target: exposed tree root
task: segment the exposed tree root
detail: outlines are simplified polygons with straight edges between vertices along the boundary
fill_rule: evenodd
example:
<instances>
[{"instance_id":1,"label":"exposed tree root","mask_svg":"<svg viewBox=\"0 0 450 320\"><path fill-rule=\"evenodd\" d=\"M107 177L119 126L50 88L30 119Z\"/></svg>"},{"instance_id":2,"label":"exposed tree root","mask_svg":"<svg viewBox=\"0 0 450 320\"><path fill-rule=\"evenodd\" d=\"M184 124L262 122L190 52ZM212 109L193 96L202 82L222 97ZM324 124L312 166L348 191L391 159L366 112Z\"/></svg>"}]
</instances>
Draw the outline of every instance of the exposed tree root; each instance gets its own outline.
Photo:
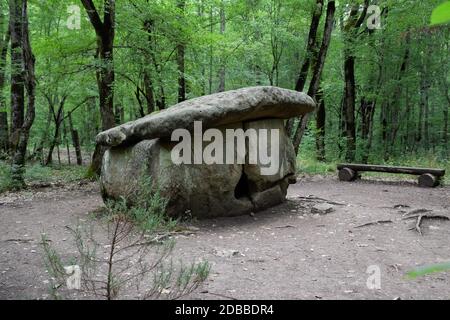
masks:
<instances>
[{"instance_id":1,"label":"exposed tree root","mask_svg":"<svg viewBox=\"0 0 450 320\"><path fill-rule=\"evenodd\" d=\"M424 220L427 219L433 220L434 219L440 220L449 221L450 219L448 216L441 215L423 214L418 214L416 211L416 214L409 214L401 220L413 219L414 217L416 220L415 226L409 229L410 230L416 230L422 237L423 235L421 227L421 226Z\"/></svg>"},{"instance_id":2,"label":"exposed tree root","mask_svg":"<svg viewBox=\"0 0 450 320\"><path fill-rule=\"evenodd\" d=\"M310 195L306 197L298 196L297 198L305 201L316 202L324 202L332 205L345 206L345 204L343 203L336 202L326 199Z\"/></svg>"},{"instance_id":3,"label":"exposed tree root","mask_svg":"<svg viewBox=\"0 0 450 320\"><path fill-rule=\"evenodd\" d=\"M391 220L380 220L372 222L371 222L356 226L355 228L359 228L375 225L379 225L393 223L393 221Z\"/></svg>"}]
</instances>

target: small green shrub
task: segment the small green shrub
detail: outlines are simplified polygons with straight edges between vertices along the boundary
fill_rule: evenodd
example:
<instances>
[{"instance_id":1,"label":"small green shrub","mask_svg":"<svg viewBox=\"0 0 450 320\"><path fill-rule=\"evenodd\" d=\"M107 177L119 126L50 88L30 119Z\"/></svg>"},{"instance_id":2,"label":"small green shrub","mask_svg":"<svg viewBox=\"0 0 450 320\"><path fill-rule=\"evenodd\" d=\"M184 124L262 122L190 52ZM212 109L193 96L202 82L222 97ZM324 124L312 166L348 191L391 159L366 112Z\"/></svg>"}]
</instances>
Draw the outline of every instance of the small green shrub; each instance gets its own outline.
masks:
<instances>
[{"instance_id":1,"label":"small green shrub","mask_svg":"<svg viewBox=\"0 0 450 320\"><path fill-rule=\"evenodd\" d=\"M154 299L161 298L175 299L190 293L207 279L210 269L210 264L206 261L191 264L187 266L180 261L178 266L174 265L170 256L176 242L170 237L177 225L177 221L167 218L165 210L167 202L162 196L157 186L153 184L150 178L142 178L135 190L128 196L115 201L108 201L101 215L92 216L88 223L78 225L72 232L74 236L78 254L76 258L69 258L70 264L79 266L82 272L81 289L85 294L110 300L119 298L124 291L141 299ZM63 260L43 237L44 256L48 272L52 277L51 295L55 298L70 297L70 293L65 288L66 275ZM104 232L98 232L97 228L101 228ZM106 234L106 239L101 238Z\"/></svg>"},{"instance_id":2,"label":"small green shrub","mask_svg":"<svg viewBox=\"0 0 450 320\"><path fill-rule=\"evenodd\" d=\"M6 162L0 161L0 193L4 192L10 189L11 187L11 185L10 166L5 163Z\"/></svg>"},{"instance_id":3,"label":"small green shrub","mask_svg":"<svg viewBox=\"0 0 450 320\"><path fill-rule=\"evenodd\" d=\"M44 184L55 183L70 183L84 179L86 171L86 167L82 166L65 165L59 166L43 166L38 163L30 163L25 168L24 175L25 183L29 185L30 184L40 183ZM11 173L11 167L9 163L0 160L0 193L6 191L15 189Z\"/></svg>"},{"instance_id":4,"label":"small green shrub","mask_svg":"<svg viewBox=\"0 0 450 320\"><path fill-rule=\"evenodd\" d=\"M406 274L407 278L411 279L415 279L421 276L430 275L434 273L436 273L450 271L450 262L444 262L444 263L429 265L418 268L415 269L410 271Z\"/></svg>"}]
</instances>

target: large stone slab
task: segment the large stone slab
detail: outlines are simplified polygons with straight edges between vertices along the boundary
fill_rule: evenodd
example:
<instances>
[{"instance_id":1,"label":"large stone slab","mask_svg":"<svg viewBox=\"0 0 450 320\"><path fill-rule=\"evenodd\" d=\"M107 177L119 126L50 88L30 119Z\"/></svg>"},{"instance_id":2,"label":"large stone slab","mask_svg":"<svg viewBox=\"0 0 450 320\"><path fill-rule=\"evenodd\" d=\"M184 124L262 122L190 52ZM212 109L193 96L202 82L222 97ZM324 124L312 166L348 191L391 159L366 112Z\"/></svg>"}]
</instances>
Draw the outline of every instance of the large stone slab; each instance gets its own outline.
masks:
<instances>
[{"instance_id":1,"label":"large stone slab","mask_svg":"<svg viewBox=\"0 0 450 320\"><path fill-rule=\"evenodd\" d=\"M252 87L224 92L197 98L180 103L168 109L162 111L122 125L100 133L96 138L96 142L101 145L110 146L128 145L141 141L170 136L175 129L185 129L192 130L194 121L202 121L203 128L211 128L234 123L263 119L286 119L302 115L313 111L315 107L314 100L304 93L276 87L262 86L258 87Z\"/></svg>"},{"instance_id":2,"label":"large stone slab","mask_svg":"<svg viewBox=\"0 0 450 320\"><path fill-rule=\"evenodd\" d=\"M241 215L271 207L284 201L289 183L295 181L295 155L291 141L287 136L284 127L284 121L279 119L272 119L225 125L217 128L224 133L226 129L266 128L271 129L279 129L280 135L274 146L269 145L269 150L276 147L280 150L280 162L272 175L261 175L261 167L266 166L260 163L251 165L245 164L173 164L171 157L171 152L175 144L166 138L145 140L133 145L127 146L112 147L105 153L102 166L101 187L104 198L118 199L133 193L142 174L152 177L157 184L162 194L169 202L167 211L170 216L181 216L187 214L200 218ZM246 143L246 157L251 148L256 147ZM208 144L204 143L203 148Z\"/></svg>"}]
</instances>

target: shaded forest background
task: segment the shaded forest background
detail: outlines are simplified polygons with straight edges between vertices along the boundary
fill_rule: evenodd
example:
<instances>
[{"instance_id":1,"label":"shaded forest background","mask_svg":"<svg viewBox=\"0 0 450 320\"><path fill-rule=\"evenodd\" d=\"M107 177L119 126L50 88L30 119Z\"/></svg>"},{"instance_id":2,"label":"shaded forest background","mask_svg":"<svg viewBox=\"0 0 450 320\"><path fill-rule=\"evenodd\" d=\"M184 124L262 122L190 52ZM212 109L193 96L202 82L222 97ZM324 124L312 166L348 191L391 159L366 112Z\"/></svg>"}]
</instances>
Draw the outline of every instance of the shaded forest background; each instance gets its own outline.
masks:
<instances>
[{"instance_id":1,"label":"shaded forest background","mask_svg":"<svg viewBox=\"0 0 450 320\"><path fill-rule=\"evenodd\" d=\"M427 165L448 167L450 151L448 120L450 104L449 51L450 28L448 23L429 24L434 10L441 4L438 20L450 9L443 0L383 0L338 1L322 0L132 0L128 1L0 0L0 171L0 190L10 187L20 188L25 185L25 162L42 168L61 163L61 157L69 158L72 165L85 163L94 156L89 170L83 167L79 171L93 176L98 170L103 149L95 146L95 134L114 126L169 107L181 101L203 95L247 86L272 85L307 92L318 102L316 114L287 122L302 168L312 167L312 171L327 171L338 161Z\"/></svg>"}]
</instances>

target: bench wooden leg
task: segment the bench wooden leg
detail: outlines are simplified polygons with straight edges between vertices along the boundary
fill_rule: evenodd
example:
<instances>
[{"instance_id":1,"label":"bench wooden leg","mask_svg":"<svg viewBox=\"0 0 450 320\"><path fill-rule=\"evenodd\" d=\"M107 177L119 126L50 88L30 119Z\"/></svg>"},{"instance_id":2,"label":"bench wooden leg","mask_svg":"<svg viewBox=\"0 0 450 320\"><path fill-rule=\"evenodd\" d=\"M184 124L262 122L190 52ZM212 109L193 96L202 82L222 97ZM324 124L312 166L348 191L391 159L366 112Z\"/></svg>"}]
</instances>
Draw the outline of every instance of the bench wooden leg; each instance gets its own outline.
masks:
<instances>
[{"instance_id":1,"label":"bench wooden leg","mask_svg":"<svg viewBox=\"0 0 450 320\"><path fill-rule=\"evenodd\" d=\"M347 167L340 169L338 175L340 181L353 181L357 179L357 172L349 168L345 168Z\"/></svg>"},{"instance_id":2,"label":"bench wooden leg","mask_svg":"<svg viewBox=\"0 0 450 320\"><path fill-rule=\"evenodd\" d=\"M419 176L418 181L420 187L435 187L439 185L439 178L429 173L427 173Z\"/></svg>"}]
</instances>

